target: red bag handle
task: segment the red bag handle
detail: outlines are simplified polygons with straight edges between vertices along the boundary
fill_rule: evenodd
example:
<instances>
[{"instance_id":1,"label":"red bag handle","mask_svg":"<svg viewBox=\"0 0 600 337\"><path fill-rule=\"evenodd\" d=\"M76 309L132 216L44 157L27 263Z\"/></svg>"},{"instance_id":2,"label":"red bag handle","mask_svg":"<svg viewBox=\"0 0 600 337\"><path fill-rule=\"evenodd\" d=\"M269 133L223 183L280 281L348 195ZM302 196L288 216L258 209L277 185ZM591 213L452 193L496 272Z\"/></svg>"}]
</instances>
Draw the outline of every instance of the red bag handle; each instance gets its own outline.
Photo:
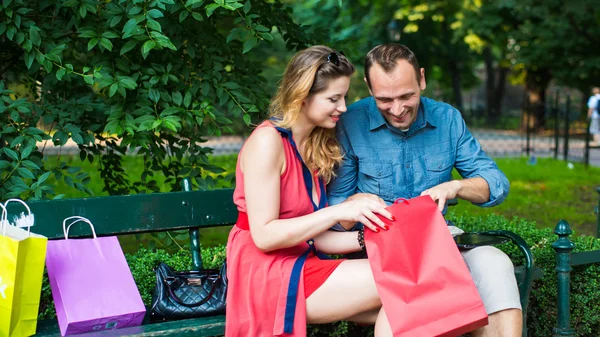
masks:
<instances>
[{"instance_id":1,"label":"red bag handle","mask_svg":"<svg viewBox=\"0 0 600 337\"><path fill-rule=\"evenodd\" d=\"M408 199L404 198L398 198L394 201L394 205L395 203L399 203L399 201L405 202L406 204L410 204L409 203Z\"/></svg>"}]
</instances>

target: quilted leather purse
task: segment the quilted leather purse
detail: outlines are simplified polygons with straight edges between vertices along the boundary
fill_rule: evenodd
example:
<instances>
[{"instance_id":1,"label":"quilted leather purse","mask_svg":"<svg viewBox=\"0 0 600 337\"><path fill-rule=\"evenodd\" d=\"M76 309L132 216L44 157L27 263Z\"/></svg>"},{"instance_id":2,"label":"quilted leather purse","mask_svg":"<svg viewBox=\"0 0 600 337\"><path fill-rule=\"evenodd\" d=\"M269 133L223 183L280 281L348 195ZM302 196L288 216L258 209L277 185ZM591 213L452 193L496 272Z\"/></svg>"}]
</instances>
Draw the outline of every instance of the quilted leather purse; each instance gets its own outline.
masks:
<instances>
[{"instance_id":1,"label":"quilted leather purse","mask_svg":"<svg viewBox=\"0 0 600 337\"><path fill-rule=\"evenodd\" d=\"M226 264L224 263L221 269L207 269L200 271L194 271L176 272L165 263L161 263L156 269L156 286L153 294L151 311L152 319L163 319L172 320L203 317L221 314L225 314L227 285Z\"/></svg>"}]
</instances>

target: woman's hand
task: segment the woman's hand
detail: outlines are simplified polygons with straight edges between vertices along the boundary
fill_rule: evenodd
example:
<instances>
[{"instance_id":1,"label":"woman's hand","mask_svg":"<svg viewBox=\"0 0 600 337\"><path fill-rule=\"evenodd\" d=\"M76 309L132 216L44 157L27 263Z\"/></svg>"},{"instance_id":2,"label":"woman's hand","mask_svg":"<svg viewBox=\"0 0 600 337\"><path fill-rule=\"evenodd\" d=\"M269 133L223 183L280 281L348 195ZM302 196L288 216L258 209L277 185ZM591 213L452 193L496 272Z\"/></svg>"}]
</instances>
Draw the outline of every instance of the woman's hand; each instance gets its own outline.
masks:
<instances>
[{"instance_id":1,"label":"woman's hand","mask_svg":"<svg viewBox=\"0 0 600 337\"><path fill-rule=\"evenodd\" d=\"M368 228L378 233L380 227L386 230L389 228L376 214L383 216L391 221L395 220L392 214L385 209L386 205L384 201L376 196L368 194L357 195L350 198L344 202L335 206L339 212L339 222L346 221L360 222Z\"/></svg>"}]
</instances>

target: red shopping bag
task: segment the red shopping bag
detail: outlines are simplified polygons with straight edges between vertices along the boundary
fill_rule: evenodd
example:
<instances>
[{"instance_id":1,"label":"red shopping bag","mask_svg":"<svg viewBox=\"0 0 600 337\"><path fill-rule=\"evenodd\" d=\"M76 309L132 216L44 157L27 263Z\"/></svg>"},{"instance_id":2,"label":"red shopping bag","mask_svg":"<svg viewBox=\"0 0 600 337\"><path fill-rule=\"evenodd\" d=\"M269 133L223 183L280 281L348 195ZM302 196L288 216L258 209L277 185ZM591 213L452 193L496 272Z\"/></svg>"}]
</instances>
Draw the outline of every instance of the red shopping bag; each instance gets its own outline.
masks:
<instances>
[{"instance_id":1,"label":"red shopping bag","mask_svg":"<svg viewBox=\"0 0 600 337\"><path fill-rule=\"evenodd\" d=\"M487 325L487 315L481 299L466 265L448 229L445 221L435 202L427 195L391 205L387 209L394 215L396 220L392 222L382 217L383 221L390 226L389 230L376 233L369 230L365 230L365 242L369 260L383 305L395 337L430 337L434 336L455 337L483 326Z\"/></svg>"}]
</instances>

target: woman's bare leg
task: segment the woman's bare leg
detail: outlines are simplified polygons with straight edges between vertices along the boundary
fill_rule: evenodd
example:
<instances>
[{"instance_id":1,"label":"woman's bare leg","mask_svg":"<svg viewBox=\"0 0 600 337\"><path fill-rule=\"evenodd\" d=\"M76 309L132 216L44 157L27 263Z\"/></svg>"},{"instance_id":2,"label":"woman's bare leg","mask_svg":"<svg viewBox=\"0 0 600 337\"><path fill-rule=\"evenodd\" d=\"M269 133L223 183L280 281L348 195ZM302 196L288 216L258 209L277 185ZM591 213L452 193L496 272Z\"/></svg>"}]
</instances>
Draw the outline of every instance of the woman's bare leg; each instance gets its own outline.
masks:
<instances>
[{"instance_id":1,"label":"woman's bare leg","mask_svg":"<svg viewBox=\"0 0 600 337\"><path fill-rule=\"evenodd\" d=\"M358 260L347 260L341 263L322 285L306 300L307 314L307 322L314 324L328 323L343 320L360 320L364 323L370 323L361 320L370 320L374 318L373 312L378 312L374 322L375 326L376 337L392 336L388 321L381 308L381 303L368 260L362 259Z\"/></svg>"}]
</instances>

